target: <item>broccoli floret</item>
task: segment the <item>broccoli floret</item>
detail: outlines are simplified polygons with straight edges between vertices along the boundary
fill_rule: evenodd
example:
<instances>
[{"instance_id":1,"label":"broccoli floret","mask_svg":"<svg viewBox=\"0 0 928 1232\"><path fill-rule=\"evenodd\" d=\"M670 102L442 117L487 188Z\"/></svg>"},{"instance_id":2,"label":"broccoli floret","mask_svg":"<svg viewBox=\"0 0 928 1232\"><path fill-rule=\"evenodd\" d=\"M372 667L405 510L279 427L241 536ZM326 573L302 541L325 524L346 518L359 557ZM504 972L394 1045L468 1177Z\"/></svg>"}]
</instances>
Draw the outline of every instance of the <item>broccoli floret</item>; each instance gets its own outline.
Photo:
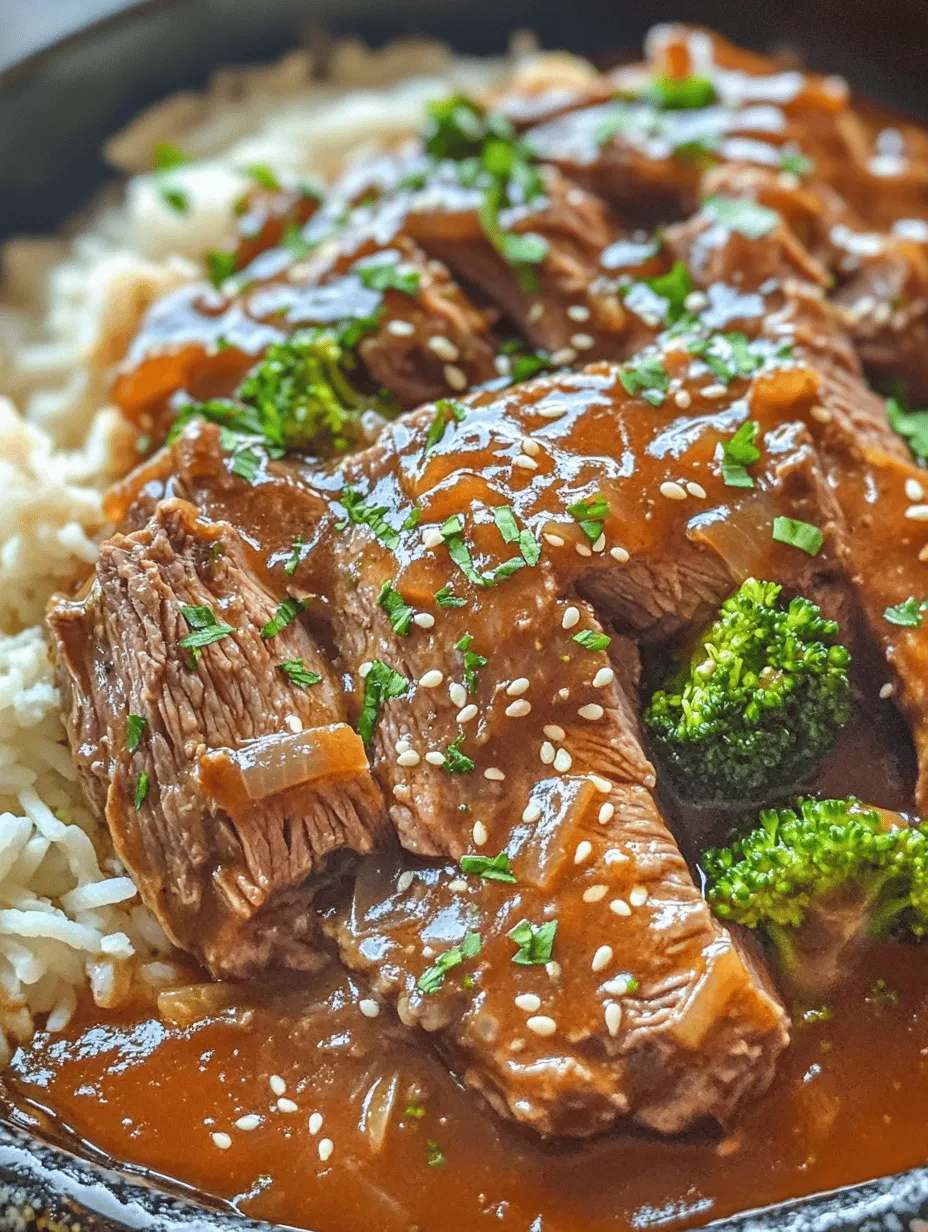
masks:
<instances>
[{"instance_id":1,"label":"broccoli floret","mask_svg":"<svg viewBox=\"0 0 928 1232\"><path fill-rule=\"evenodd\" d=\"M718 618L698 642L686 668L653 695L643 717L656 754L680 795L698 803L757 802L782 794L802 783L835 743L837 734L850 718L849 651L835 642L839 626L823 617L819 607L805 598L795 597L786 608L778 604L781 586L749 578L722 606Z\"/></svg>"},{"instance_id":2,"label":"broccoli floret","mask_svg":"<svg viewBox=\"0 0 928 1232\"><path fill-rule=\"evenodd\" d=\"M871 808L852 797L842 800L799 800L794 808L762 811L759 826L727 847L706 851L702 859L708 901L720 919L761 932L769 939L788 973L803 987L824 986L833 979L843 950L860 935L884 939L923 938L928 932L928 823L910 827L900 815Z\"/></svg>"}]
</instances>

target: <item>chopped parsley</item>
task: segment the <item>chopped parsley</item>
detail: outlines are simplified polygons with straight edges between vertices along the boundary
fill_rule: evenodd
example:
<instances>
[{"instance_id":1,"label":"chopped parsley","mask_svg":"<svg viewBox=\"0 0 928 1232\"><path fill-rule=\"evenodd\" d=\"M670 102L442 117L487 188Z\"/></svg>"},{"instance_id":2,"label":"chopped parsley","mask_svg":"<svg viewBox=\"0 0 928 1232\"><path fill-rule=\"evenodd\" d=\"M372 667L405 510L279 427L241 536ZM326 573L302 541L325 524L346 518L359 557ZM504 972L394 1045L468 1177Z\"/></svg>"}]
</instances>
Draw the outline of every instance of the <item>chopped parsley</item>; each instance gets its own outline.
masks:
<instances>
[{"instance_id":1,"label":"chopped parsley","mask_svg":"<svg viewBox=\"0 0 928 1232\"><path fill-rule=\"evenodd\" d=\"M468 692L472 693L476 692L477 684L477 671L487 665L488 660L483 656L474 652L470 648L474 637L470 633L466 633L455 645L455 649L461 651L464 659L464 670L465 684Z\"/></svg>"},{"instance_id":2,"label":"chopped parsley","mask_svg":"<svg viewBox=\"0 0 928 1232\"><path fill-rule=\"evenodd\" d=\"M411 1102L405 1107L405 1115L415 1119L422 1119L426 1114L426 1109L422 1104Z\"/></svg>"},{"instance_id":3,"label":"chopped parsley","mask_svg":"<svg viewBox=\"0 0 928 1232\"><path fill-rule=\"evenodd\" d=\"M713 335L709 338L694 338L688 342L687 349L690 354L698 355L712 371L719 381L727 386L737 377L748 377L761 368L765 361L767 348L761 343L754 344L743 334L734 332ZM782 358L782 352L777 352Z\"/></svg>"},{"instance_id":4,"label":"chopped parsley","mask_svg":"<svg viewBox=\"0 0 928 1232\"><path fill-rule=\"evenodd\" d=\"M648 84L641 96L643 100L660 109L667 110L687 110L704 108L713 104L717 98L716 88L712 80L704 75L690 75L678 78L661 74Z\"/></svg>"},{"instance_id":5,"label":"chopped parsley","mask_svg":"<svg viewBox=\"0 0 928 1232\"><path fill-rule=\"evenodd\" d=\"M322 678L319 674L305 668L302 659L294 659L277 664L278 669L282 671L295 686L305 689L320 682Z\"/></svg>"},{"instance_id":6,"label":"chopped parsley","mask_svg":"<svg viewBox=\"0 0 928 1232\"><path fill-rule=\"evenodd\" d=\"M187 191L175 184L165 182L158 185L158 194L168 207L178 213L183 214L188 211L190 203L189 195Z\"/></svg>"},{"instance_id":7,"label":"chopped parsley","mask_svg":"<svg viewBox=\"0 0 928 1232\"><path fill-rule=\"evenodd\" d=\"M553 369L554 365L548 353L544 349L526 350L528 344L522 339L509 339L500 344L499 355L506 357L508 364L508 373L513 383L519 383L534 376L539 372Z\"/></svg>"},{"instance_id":8,"label":"chopped parsley","mask_svg":"<svg viewBox=\"0 0 928 1232\"><path fill-rule=\"evenodd\" d=\"M467 931L461 945L453 947L439 955L435 963L420 976L417 982L417 988L427 996L438 992L448 971L460 965L467 959L475 957L481 951L481 938L479 932Z\"/></svg>"},{"instance_id":9,"label":"chopped parsley","mask_svg":"<svg viewBox=\"0 0 928 1232\"><path fill-rule=\"evenodd\" d=\"M377 603L386 613L393 631L400 636L408 636L415 613L414 609L405 602L400 594L389 582L385 580L377 597Z\"/></svg>"},{"instance_id":10,"label":"chopped parsley","mask_svg":"<svg viewBox=\"0 0 928 1232\"><path fill-rule=\"evenodd\" d=\"M232 473L249 483L253 483L261 467L261 457L255 449L249 446L240 447L237 443L230 442L227 436L222 442L227 449L232 444L232 460L230 468Z\"/></svg>"},{"instance_id":11,"label":"chopped parsley","mask_svg":"<svg viewBox=\"0 0 928 1232\"><path fill-rule=\"evenodd\" d=\"M587 629L574 634L572 640L587 650L594 652L605 651L611 642L611 637L603 633L591 629Z\"/></svg>"},{"instance_id":12,"label":"chopped parsley","mask_svg":"<svg viewBox=\"0 0 928 1232\"><path fill-rule=\"evenodd\" d=\"M493 509L494 520L503 538L506 543L518 543L521 555L526 564L532 566L538 563L541 552L541 545L528 528L520 529L510 506L501 506Z\"/></svg>"},{"instance_id":13,"label":"chopped parsley","mask_svg":"<svg viewBox=\"0 0 928 1232\"><path fill-rule=\"evenodd\" d=\"M302 553L305 546L302 536L298 535L295 540L291 554L284 568L284 572L290 577L294 574L302 558Z\"/></svg>"},{"instance_id":14,"label":"chopped parsley","mask_svg":"<svg viewBox=\"0 0 928 1232\"><path fill-rule=\"evenodd\" d=\"M473 772L475 765L474 761L460 750L467 736L461 731L458 736L450 743L445 753L445 760L442 767L449 773L461 774Z\"/></svg>"},{"instance_id":15,"label":"chopped parsley","mask_svg":"<svg viewBox=\"0 0 928 1232\"><path fill-rule=\"evenodd\" d=\"M780 169L801 178L812 173L815 168L814 160L797 148L787 148L782 149L779 156L779 165Z\"/></svg>"},{"instance_id":16,"label":"chopped parsley","mask_svg":"<svg viewBox=\"0 0 928 1232\"><path fill-rule=\"evenodd\" d=\"M557 920L552 920L536 926L523 919L506 935L519 947L512 960L516 965L543 965L551 961L558 924Z\"/></svg>"},{"instance_id":17,"label":"chopped parsley","mask_svg":"<svg viewBox=\"0 0 928 1232\"><path fill-rule=\"evenodd\" d=\"M250 165L244 169L243 173L259 187L271 192L280 192L282 186L275 172L267 164L256 163Z\"/></svg>"},{"instance_id":18,"label":"chopped parsley","mask_svg":"<svg viewBox=\"0 0 928 1232\"><path fill-rule=\"evenodd\" d=\"M307 605L305 601L288 597L279 604L273 618L264 625L261 631L261 637L266 640L275 637L285 628L293 624L299 614L304 611Z\"/></svg>"},{"instance_id":19,"label":"chopped parsley","mask_svg":"<svg viewBox=\"0 0 928 1232\"><path fill-rule=\"evenodd\" d=\"M774 517L773 530L773 540L796 547L811 556L816 556L823 546L824 538L823 532L817 527L804 521L782 516Z\"/></svg>"},{"instance_id":20,"label":"chopped parsley","mask_svg":"<svg viewBox=\"0 0 928 1232\"><path fill-rule=\"evenodd\" d=\"M172 169L190 162L190 158L180 147L173 143L164 141L156 143L152 152L152 163L155 171L163 171Z\"/></svg>"},{"instance_id":21,"label":"chopped parsley","mask_svg":"<svg viewBox=\"0 0 928 1232\"><path fill-rule=\"evenodd\" d=\"M928 600L919 600L911 596L903 602L897 605L887 607L884 611L883 616L889 623L899 626L916 628L921 627L925 611L928 610Z\"/></svg>"},{"instance_id":22,"label":"chopped parsley","mask_svg":"<svg viewBox=\"0 0 928 1232\"><path fill-rule=\"evenodd\" d=\"M217 289L221 289L224 283L237 272L236 255L232 252L215 249L210 249L205 254L204 258L209 279L213 286Z\"/></svg>"},{"instance_id":23,"label":"chopped parsley","mask_svg":"<svg viewBox=\"0 0 928 1232\"><path fill-rule=\"evenodd\" d=\"M605 519L609 516L610 508L608 503L601 494L597 494L590 498L578 501L567 507L568 511L577 521L581 529L591 544L598 541L603 532Z\"/></svg>"},{"instance_id":24,"label":"chopped parsley","mask_svg":"<svg viewBox=\"0 0 928 1232\"><path fill-rule=\"evenodd\" d=\"M435 593L435 598L439 606L445 609L462 607L467 605L467 600L457 596L454 594L450 585L446 584Z\"/></svg>"},{"instance_id":25,"label":"chopped parsley","mask_svg":"<svg viewBox=\"0 0 928 1232\"><path fill-rule=\"evenodd\" d=\"M463 873L480 877L486 880L515 884L517 880L511 870L509 855L504 851L492 857L475 854L469 854L461 857L460 866Z\"/></svg>"},{"instance_id":26,"label":"chopped parsley","mask_svg":"<svg viewBox=\"0 0 928 1232\"><path fill-rule=\"evenodd\" d=\"M393 289L412 297L416 296L420 287L421 276L418 270L411 268L399 261L381 259L354 267L355 271L363 285L369 289L380 292Z\"/></svg>"},{"instance_id":27,"label":"chopped parsley","mask_svg":"<svg viewBox=\"0 0 928 1232\"><path fill-rule=\"evenodd\" d=\"M136 783L136 787L134 795L134 808L139 809L149 793L150 781L148 772L144 772L139 775Z\"/></svg>"},{"instance_id":28,"label":"chopped parsley","mask_svg":"<svg viewBox=\"0 0 928 1232\"><path fill-rule=\"evenodd\" d=\"M440 443L444 436L447 426L453 421L462 422L466 415L466 407L459 403L448 399L441 399L436 402L436 413L429 427L424 444L424 450L427 454Z\"/></svg>"},{"instance_id":29,"label":"chopped parsley","mask_svg":"<svg viewBox=\"0 0 928 1232\"><path fill-rule=\"evenodd\" d=\"M751 239L759 239L768 234L780 222L780 215L774 210L745 198L731 198L719 195L712 195L703 199L702 206L703 212L718 223Z\"/></svg>"},{"instance_id":30,"label":"chopped parsley","mask_svg":"<svg viewBox=\"0 0 928 1232\"><path fill-rule=\"evenodd\" d=\"M445 1156L438 1142L432 1139L427 1139L427 1163L429 1167L437 1167L445 1165L447 1161Z\"/></svg>"},{"instance_id":31,"label":"chopped parsley","mask_svg":"<svg viewBox=\"0 0 928 1232\"><path fill-rule=\"evenodd\" d=\"M913 455L923 461L928 461L928 409L906 410L899 399L894 396L886 399L886 412L891 427L906 440Z\"/></svg>"},{"instance_id":32,"label":"chopped parsley","mask_svg":"<svg viewBox=\"0 0 928 1232\"><path fill-rule=\"evenodd\" d=\"M146 718L137 715L129 714L127 722L127 749L129 753L133 753L138 747L146 726Z\"/></svg>"},{"instance_id":33,"label":"chopped parsley","mask_svg":"<svg viewBox=\"0 0 928 1232\"><path fill-rule=\"evenodd\" d=\"M382 706L387 701L404 695L410 687L410 681L382 660L377 659L373 661L364 682L364 693L361 713L358 720L357 730L365 744L369 744L372 739Z\"/></svg>"},{"instance_id":34,"label":"chopped parsley","mask_svg":"<svg viewBox=\"0 0 928 1232\"><path fill-rule=\"evenodd\" d=\"M669 324L673 324L680 320L686 313L685 301L695 288L687 265L681 260L677 260L669 272L644 280L645 285L656 295L666 302L665 321Z\"/></svg>"},{"instance_id":35,"label":"chopped parsley","mask_svg":"<svg viewBox=\"0 0 928 1232\"><path fill-rule=\"evenodd\" d=\"M281 245L289 254L295 263L304 259L312 253L318 245L305 237L302 228L290 221L285 228L281 240Z\"/></svg>"},{"instance_id":36,"label":"chopped parsley","mask_svg":"<svg viewBox=\"0 0 928 1232\"><path fill-rule=\"evenodd\" d=\"M186 605L181 607L181 614L192 631L181 639L178 644L181 649L190 649L193 662L199 660L202 648L220 640L233 632L231 627L218 619L212 609L207 605L195 606Z\"/></svg>"},{"instance_id":37,"label":"chopped parsley","mask_svg":"<svg viewBox=\"0 0 928 1232\"><path fill-rule=\"evenodd\" d=\"M756 483L746 468L761 459L761 452L755 443L760 428L756 421L748 420L742 423L730 439L723 444L722 469L723 482L727 486L741 488L753 488Z\"/></svg>"},{"instance_id":38,"label":"chopped parsley","mask_svg":"<svg viewBox=\"0 0 928 1232\"><path fill-rule=\"evenodd\" d=\"M439 529L448 549L451 559L472 583L483 588L491 588L524 566L526 562L522 557L514 557L502 563L489 572L480 573L474 566L469 549L463 537L464 522L462 516L455 514L446 519Z\"/></svg>"},{"instance_id":39,"label":"chopped parsley","mask_svg":"<svg viewBox=\"0 0 928 1232\"><path fill-rule=\"evenodd\" d=\"M628 394L633 395L640 393L643 398L654 406L660 405L669 386L669 377L662 362L656 356L649 356L619 368L619 380Z\"/></svg>"},{"instance_id":40,"label":"chopped parsley","mask_svg":"<svg viewBox=\"0 0 928 1232\"><path fill-rule=\"evenodd\" d=\"M349 485L343 490L338 499L346 511L346 518L335 525L337 530L344 530L349 523L367 526L378 540L391 551L395 551L400 542L400 532L388 523L385 516L389 506L380 506L366 505L359 491Z\"/></svg>"}]
</instances>

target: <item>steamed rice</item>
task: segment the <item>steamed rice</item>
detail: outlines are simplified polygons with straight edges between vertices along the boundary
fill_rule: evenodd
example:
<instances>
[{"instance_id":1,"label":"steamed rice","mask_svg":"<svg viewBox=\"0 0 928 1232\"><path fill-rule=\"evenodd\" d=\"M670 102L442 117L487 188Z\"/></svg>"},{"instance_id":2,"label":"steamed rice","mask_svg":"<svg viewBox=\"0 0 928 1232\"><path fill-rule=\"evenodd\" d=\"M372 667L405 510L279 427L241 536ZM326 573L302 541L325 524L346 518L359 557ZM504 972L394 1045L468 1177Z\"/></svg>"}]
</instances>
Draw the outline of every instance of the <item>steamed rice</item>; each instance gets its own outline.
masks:
<instances>
[{"instance_id":1,"label":"steamed rice","mask_svg":"<svg viewBox=\"0 0 928 1232\"><path fill-rule=\"evenodd\" d=\"M334 48L323 84L309 52L294 52L272 67L220 71L203 94L182 93L148 111L106 145L107 158L130 177L117 194L109 190L65 238L13 240L4 248L0 319L0 1066L8 1060L13 1042L28 1040L37 1024L59 1031L66 1026L85 987L102 1007L116 1005L138 990L168 983L174 975L167 938L144 906L82 798L68 750L42 616L49 595L91 567L105 526L101 493L132 456L127 426L106 402L111 373L152 300L199 275L201 254L229 230L232 205L244 189L241 168L261 162L276 171L325 177L373 144L409 136L419 129L424 103L449 91L483 89L512 69L512 61L464 61L435 43L399 42L375 54L352 42ZM188 211L179 215L163 201L150 168L152 147L163 140L175 143L196 160L170 173L189 198ZM584 65L564 59L566 73L586 73ZM513 48L516 59L531 52L524 39Z\"/></svg>"}]
</instances>

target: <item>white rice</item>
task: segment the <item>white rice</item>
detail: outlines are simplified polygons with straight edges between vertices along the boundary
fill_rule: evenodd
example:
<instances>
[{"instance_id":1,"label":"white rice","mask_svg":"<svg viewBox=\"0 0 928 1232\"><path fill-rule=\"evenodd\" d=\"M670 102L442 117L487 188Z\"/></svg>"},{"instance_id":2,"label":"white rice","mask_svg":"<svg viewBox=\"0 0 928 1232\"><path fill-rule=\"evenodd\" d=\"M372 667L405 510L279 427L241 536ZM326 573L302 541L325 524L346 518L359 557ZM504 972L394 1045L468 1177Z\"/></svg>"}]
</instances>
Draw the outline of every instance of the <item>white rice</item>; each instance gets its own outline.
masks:
<instances>
[{"instance_id":1,"label":"white rice","mask_svg":"<svg viewBox=\"0 0 928 1232\"><path fill-rule=\"evenodd\" d=\"M113 371L151 300L199 274L201 254L231 230L231 205L243 192L242 169L255 163L325 178L376 143L401 139L419 130L425 102L450 91L484 89L512 70L514 61L463 61L438 44L418 41L398 43L374 53L350 41L334 49L322 84L312 54L298 50L271 67L220 71L204 93L182 93L151 109L110 140L105 155L129 177L119 191L108 190L62 238L13 240L5 246L0 294L0 1066L39 1024L52 1031L66 1028L84 988L104 1007L118 1004L141 989L154 990L175 978L169 946L82 799L67 746L42 615L51 593L88 572L105 529L101 493L119 471L130 429L106 400ZM154 144L174 142L196 161L170 174L189 196L189 210L179 215L164 202L149 171ZM554 61L570 76L591 70L567 57ZM532 50L523 37L512 53L523 69Z\"/></svg>"}]
</instances>

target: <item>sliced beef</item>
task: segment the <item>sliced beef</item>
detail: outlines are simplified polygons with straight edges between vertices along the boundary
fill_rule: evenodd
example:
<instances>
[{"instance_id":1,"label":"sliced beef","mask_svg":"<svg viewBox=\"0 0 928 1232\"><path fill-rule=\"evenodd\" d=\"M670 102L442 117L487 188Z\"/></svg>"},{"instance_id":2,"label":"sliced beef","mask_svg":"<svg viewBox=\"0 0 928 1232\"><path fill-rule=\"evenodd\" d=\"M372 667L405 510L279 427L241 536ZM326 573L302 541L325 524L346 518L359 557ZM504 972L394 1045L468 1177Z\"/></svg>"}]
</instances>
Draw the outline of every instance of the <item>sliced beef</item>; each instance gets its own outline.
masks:
<instances>
[{"instance_id":1,"label":"sliced beef","mask_svg":"<svg viewBox=\"0 0 928 1232\"><path fill-rule=\"evenodd\" d=\"M109 826L118 854L138 884L143 898L176 944L198 956L215 975L239 977L271 965L313 969L324 956L311 904L329 880L345 876L345 857L370 850L384 816L360 740L346 723L341 692L330 665L297 620L272 634L279 600L261 585L247 563L245 549L231 526L199 521L195 508L181 501L164 501L145 528L102 545L93 584L82 600L55 600L49 614L67 706L72 749L88 796ZM179 642L212 622L229 631L214 642L185 649Z\"/></svg>"}]
</instances>

